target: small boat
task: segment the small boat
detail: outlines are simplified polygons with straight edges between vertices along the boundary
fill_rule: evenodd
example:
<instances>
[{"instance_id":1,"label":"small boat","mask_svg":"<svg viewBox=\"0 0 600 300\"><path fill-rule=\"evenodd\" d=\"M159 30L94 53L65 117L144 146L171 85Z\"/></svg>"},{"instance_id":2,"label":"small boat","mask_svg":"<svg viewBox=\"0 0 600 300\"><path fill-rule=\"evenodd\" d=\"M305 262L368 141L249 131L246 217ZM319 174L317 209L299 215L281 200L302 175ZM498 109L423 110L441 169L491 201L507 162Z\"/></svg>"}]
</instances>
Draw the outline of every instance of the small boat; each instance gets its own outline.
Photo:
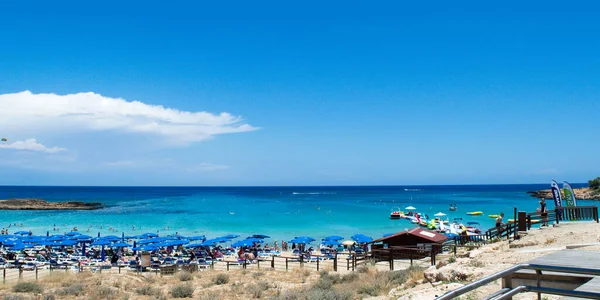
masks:
<instances>
[{"instance_id":1,"label":"small boat","mask_svg":"<svg viewBox=\"0 0 600 300\"><path fill-rule=\"evenodd\" d=\"M390 215L390 219L399 219L404 217L404 214L401 210L400 212L400 208L396 207L395 207L391 213Z\"/></svg>"},{"instance_id":2,"label":"small boat","mask_svg":"<svg viewBox=\"0 0 600 300\"><path fill-rule=\"evenodd\" d=\"M483 215L483 212L481 211L476 211L472 212L468 212L465 214L474 216Z\"/></svg>"},{"instance_id":3,"label":"small boat","mask_svg":"<svg viewBox=\"0 0 600 300\"><path fill-rule=\"evenodd\" d=\"M501 216L497 214L491 214L493 215L488 215L489 218L497 218Z\"/></svg>"},{"instance_id":4,"label":"small boat","mask_svg":"<svg viewBox=\"0 0 600 300\"><path fill-rule=\"evenodd\" d=\"M456 204L450 204L449 210L452 211L456 211L457 209L457 208Z\"/></svg>"}]
</instances>

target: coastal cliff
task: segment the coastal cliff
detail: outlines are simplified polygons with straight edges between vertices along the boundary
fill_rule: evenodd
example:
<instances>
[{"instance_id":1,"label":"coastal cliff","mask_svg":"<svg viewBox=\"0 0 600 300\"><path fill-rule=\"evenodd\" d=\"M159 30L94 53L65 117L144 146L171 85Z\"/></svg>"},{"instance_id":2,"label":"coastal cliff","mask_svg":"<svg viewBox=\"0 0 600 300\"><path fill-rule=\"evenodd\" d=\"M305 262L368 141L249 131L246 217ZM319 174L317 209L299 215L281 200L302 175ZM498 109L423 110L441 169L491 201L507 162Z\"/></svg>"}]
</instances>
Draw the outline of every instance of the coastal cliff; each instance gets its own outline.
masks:
<instances>
[{"instance_id":1,"label":"coastal cliff","mask_svg":"<svg viewBox=\"0 0 600 300\"><path fill-rule=\"evenodd\" d=\"M0 200L0 210L91 210L100 209L104 206L100 203L90 203L73 201L63 202L50 202L40 199L10 199L8 200Z\"/></svg>"},{"instance_id":2,"label":"coastal cliff","mask_svg":"<svg viewBox=\"0 0 600 300\"><path fill-rule=\"evenodd\" d=\"M600 200L600 194L596 193L589 188L575 188L573 190L575 194L575 198L578 200ZM554 199L550 188L545 190L533 191L526 192L534 197L539 198ZM564 197L564 194L561 189L562 196Z\"/></svg>"}]
</instances>

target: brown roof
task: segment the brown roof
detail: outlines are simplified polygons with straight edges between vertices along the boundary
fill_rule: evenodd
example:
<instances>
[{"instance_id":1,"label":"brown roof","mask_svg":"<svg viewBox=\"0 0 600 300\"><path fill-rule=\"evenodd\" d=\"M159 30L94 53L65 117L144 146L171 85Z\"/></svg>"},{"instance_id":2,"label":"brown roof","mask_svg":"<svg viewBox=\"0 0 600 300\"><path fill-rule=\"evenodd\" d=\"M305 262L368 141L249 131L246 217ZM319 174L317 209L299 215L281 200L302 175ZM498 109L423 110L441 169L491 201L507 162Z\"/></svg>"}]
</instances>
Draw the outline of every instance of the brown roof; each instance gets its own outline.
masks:
<instances>
[{"instance_id":1,"label":"brown roof","mask_svg":"<svg viewBox=\"0 0 600 300\"><path fill-rule=\"evenodd\" d=\"M406 231L399 232L395 234L374 240L373 243L380 242L403 235L413 235L430 241L433 243L441 243L447 240L447 236L436 232L421 228L413 228L413 229Z\"/></svg>"}]
</instances>

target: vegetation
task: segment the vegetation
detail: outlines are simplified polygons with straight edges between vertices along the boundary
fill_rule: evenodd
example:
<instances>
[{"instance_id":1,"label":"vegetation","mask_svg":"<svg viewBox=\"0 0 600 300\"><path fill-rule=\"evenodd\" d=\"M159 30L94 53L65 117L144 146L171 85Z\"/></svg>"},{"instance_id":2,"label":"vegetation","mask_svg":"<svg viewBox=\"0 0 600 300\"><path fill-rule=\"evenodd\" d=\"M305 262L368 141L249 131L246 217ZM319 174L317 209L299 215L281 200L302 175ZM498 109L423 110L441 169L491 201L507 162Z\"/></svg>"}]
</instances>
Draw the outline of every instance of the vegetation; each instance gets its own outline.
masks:
<instances>
[{"instance_id":1,"label":"vegetation","mask_svg":"<svg viewBox=\"0 0 600 300\"><path fill-rule=\"evenodd\" d=\"M588 181L590 189L596 193L600 193L600 177L598 177L596 178Z\"/></svg>"},{"instance_id":2,"label":"vegetation","mask_svg":"<svg viewBox=\"0 0 600 300\"><path fill-rule=\"evenodd\" d=\"M178 279L181 281L189 281L194 279L194 275L191 273L186 271L182 271L177 274Z\"/></svg>"},{"instance_id":3,"label":"vegetation","mask_svg":"<svg viewBox=\"0 0 600 300\"><path fill-rule=\"evenodd\" d=\"M43 287L38 284L34 282L20 282L13 286L13 292L20 293L35 293L39 294L43 292Z\"/></svg>"},{"instance_id":4,"label":"vegetation","mask_svg":"<svg viewBox=\"0 0 600 300\"><path fill-rule=\"evenodd\" d=\"M182 284L180 285L175 286L171 289L170 293L173 298L190 298L193 296L194 288L189 284Z\"/></svg>"},{"instance_id":5,"label":"vegetation","mask_svg":"<svg viewBox=\"0 0 600 300\"><path fill-rule=\"evenodd\" d=\"M157 288L153 287L149 285L145 285L136 289L135 291L138 295L149 296L158 296L162 294L160 290Z\"/></svg>"},{"instance_id":6,"label":"vegetation","mask_svg":"<svg viewBox=\"0 0 600 300\"><path fill-rule=\"evenodd\" d=\"M219 273L213 278L213 282L215 285L219 285L226 284L229 282L229 277L227 274L223 273Z\"/></svg>"}]
</instances>

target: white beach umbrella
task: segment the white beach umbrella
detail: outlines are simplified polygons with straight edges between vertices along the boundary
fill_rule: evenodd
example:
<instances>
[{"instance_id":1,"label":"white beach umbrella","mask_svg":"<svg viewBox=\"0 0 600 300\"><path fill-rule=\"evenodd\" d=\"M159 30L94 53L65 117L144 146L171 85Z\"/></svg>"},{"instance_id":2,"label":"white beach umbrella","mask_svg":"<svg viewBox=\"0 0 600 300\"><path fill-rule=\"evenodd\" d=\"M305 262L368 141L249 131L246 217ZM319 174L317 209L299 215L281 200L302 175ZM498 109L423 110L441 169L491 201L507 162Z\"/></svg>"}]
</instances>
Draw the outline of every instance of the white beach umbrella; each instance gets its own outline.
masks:
<instances>
[{"instance_id":1,"label":"white beach umbrella","mask_svg":"<svg viewBox=\"0 0 600 300\"><path fill-rule=\"evenodd\" d=\"M345 240L347 241L342 242L342 245L349 246L353 245L354 243L355 245L355 241L349 240Z\"/></svg>"},{"instance_id":2,"label":"white beach umbrella","mask_svg":"<svg viewBox=\"0 0 600 300\"><path fill-rule=\"evenodd\" d=\"M404 209L408 210L416 210L416 208L412 206L409 206Z\"/></svg>"},{"instance_id":3,"label":"white beach umbrella","mask_svg":"<svg viewBox=\"0 0 600 300\"><path fill-rule=\"evenodd\" d=\"M446 216L447 215L441 212L438 213L433 216L440 217Z\"/></svg>"}]
</instances>

